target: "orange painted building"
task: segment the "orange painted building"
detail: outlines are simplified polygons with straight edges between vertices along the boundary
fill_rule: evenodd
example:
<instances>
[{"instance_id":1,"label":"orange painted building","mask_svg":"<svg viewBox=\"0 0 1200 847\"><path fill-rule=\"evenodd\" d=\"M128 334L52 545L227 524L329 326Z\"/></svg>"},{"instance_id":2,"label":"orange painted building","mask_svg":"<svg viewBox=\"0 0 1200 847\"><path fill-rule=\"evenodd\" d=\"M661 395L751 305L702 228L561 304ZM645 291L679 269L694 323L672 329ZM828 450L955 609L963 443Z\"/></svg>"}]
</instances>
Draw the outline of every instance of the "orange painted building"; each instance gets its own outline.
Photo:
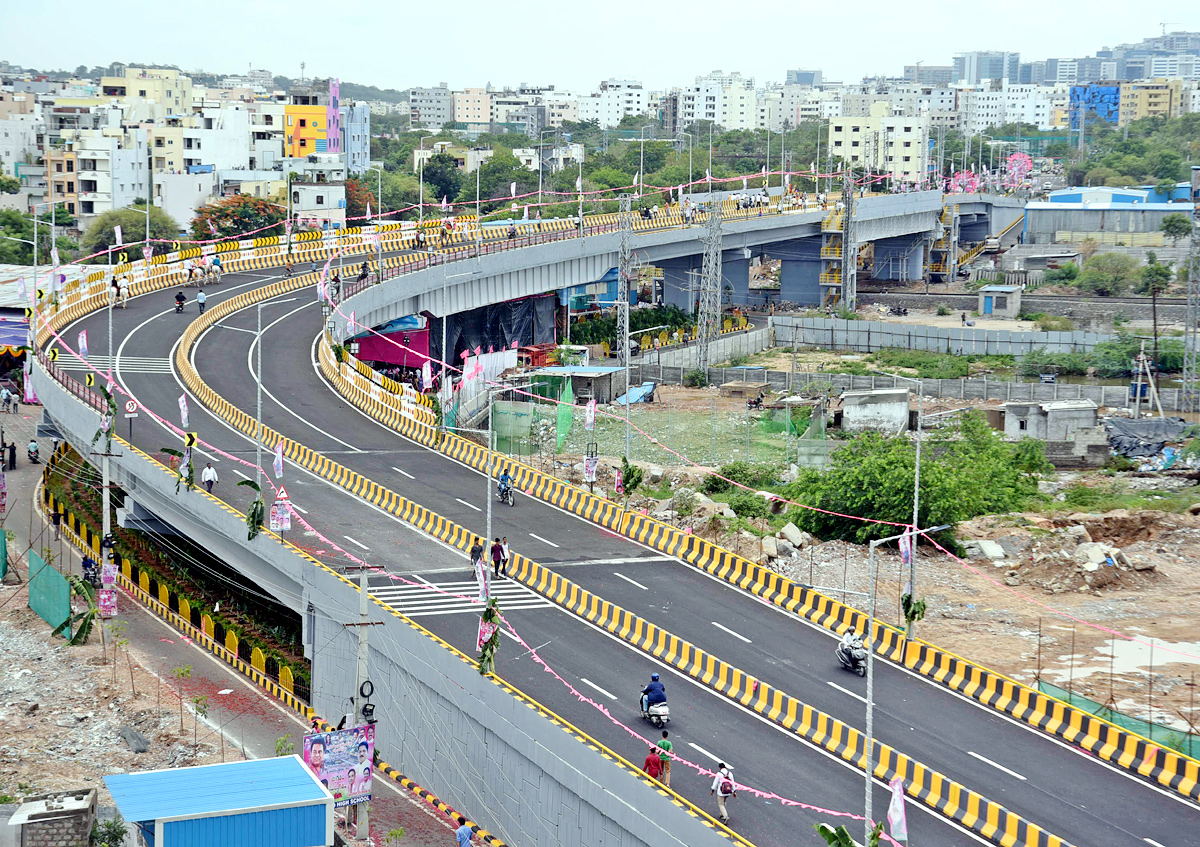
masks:
<instances>
[{"instance_id":1,"label":"orange painted building","mask_svg":"<svg viewBox=\"0 0 1200 847\"><path fill-rule=\"evenodd\" d=\"M285 155L291 157L302 157L318 152L326 152L327 140L327 109L325 105L306 105L289 103L285 107Z\"/></svg>"}]
</instances>

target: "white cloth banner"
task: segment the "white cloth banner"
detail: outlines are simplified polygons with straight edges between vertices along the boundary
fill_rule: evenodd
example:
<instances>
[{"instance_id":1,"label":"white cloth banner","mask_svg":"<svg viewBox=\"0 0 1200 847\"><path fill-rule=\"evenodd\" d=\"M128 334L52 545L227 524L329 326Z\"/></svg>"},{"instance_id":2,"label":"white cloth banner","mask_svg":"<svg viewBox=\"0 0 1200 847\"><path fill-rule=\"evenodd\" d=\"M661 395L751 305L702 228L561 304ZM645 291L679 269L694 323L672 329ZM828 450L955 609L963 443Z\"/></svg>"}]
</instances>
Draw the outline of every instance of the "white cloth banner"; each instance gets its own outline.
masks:
<instances>
[{"instance_id":1,"label":"white cloth banner","mask_svg":"<svg viewBox=\"0 0 1200 847\"><path fill-rule=\"evenodd\" d=\"M902 777L897 777L889 783L892 794L887 816L890 825L892 838L898 841L907 841L908 836L907 827L905 801L905 794Z\"/></svg>"},{"instance_id":2,"label":"white cloth banner","mask_svg":"<svg viewBox=\"0 0 1200 847\"><path fill-rule=\"evenodd\" d=\"M282 478L284 470L283 443L281 438L277 443L275 450L275 454L273 466L274 473L277 479Z\"/></svg>"},{"instance_id":3,"label":"white cloth banner","mask_svg":"<svg viewBox=\"0 0 1200 847\"><path fill-rule=\"evenodd\" d=\"M584 474L586 482L595 482L597 477L598 457L585 457L584 466Z\"/></svg>"},{"instance_id":4,"label":"white cloth banner","mask_svg":"<svg viewBox=\"0 0 1200 847\"><path fill-rule=\"evenodd\" d=\"M587 403L585 411L585 430L593 431L595 427L596 407L596 399L591 399Z\"/></svg>"},{"instance_id":5,"label":"white cloth banner","mask_svg":"<svg viewBox=\"0 0 1200 847\"><path fill-rule=\"evenodd\" d=\"M79 331L77 344L79 355L86 359L88 356L88 347L87 330Z\"/></svg>"},{"instance_id":6,"label":"white cloth banner","mask_svg":"<svg viewBox=\"0 0 1200 847\"><path fill-rule=\"evenodd\" d=\"M117 247L123 246L123 234L121 225L115 225L114 228L115 243Z\"/></svg>"},{"instance_id":7,"label":"white cloth banner","mask_svg":"<svg viewBox=\"0 0 1200 847\"><path fill-rule=\"evenodd\" d=\"M181 417L181 426L186 429L189 425L189 412L186 394L181 394L178 399L178 403Z\"/></svg>"}]
</instances>

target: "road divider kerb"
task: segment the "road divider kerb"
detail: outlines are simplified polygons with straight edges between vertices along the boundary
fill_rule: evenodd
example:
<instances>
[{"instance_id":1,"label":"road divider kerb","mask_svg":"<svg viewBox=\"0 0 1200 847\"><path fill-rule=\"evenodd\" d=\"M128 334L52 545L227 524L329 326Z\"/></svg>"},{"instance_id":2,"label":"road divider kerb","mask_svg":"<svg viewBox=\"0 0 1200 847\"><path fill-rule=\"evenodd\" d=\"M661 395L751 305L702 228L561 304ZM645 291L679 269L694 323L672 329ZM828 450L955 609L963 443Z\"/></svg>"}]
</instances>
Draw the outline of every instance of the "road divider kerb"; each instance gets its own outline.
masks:
<instances>
[{"instance_id":1,"label":"road divider kerb","mask_svg":"<svg viewBox=\"0 0 1200 847\"><path fill-rule=\"evenodd\" d=\"M661 628L597 596L521 554L513 554L512 573L521 582L570 611L688 674L726 697L763 714L794 715L788 724L776 717L775 722L860 768L865 768L865 736L849 726L764 683ZM477 535L264 426L261 436L265 446L272 449L282 440L285 456L358 496L362 496L428 534L459 549L466 550ZM204 405L243 432L255 435L255 421L209 388L190 363L191 346L207 326L246 306L278 296L308 283L296 279L277 282L224 301L195 320L185 330L176 353L176 364L186 385ZM948 816L1005 847L1061 847L1068 843L989 800L947 779L942 784L972 800L974 808L987 810L1000 824L994 829L976 815L955 808ZM910 795L940 811L950 808L942 795L933 793L924 780L935 772L885 745L877 744L878 760L874 774L885 781L901 776ZM348 366L336 361L329 344L319 344L319 364L325 376L372 403L375 399L345 376ZM464 441L460 449L482 461L484 448ZM405 417L404 426L433 431L429 426Z\"/></svg>"}]
</instances>

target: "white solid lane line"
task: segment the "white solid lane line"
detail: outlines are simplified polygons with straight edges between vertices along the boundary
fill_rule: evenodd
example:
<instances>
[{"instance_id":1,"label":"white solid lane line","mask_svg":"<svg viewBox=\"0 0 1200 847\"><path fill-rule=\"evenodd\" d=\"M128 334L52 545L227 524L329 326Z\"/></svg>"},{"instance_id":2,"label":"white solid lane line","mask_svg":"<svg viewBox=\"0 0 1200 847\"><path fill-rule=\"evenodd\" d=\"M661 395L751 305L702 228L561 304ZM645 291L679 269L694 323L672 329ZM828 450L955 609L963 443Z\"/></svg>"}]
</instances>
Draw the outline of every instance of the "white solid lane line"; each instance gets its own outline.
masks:
<instances>
[{"instance_id":1,"label":"white solid lane line","mask_svg":"<svg viewBox=\"0 0 1200 847\"><path fill-rule=\"evenodd\" d=\"M995 768L1023 781L1025 781L1026 777L985 757L973 751L968 751L968 755L973 757L990 765Z\"/></svg>"},{"instance_id":2,"label":"white solid lane line","mask_svg":"<svg viewBox=\"0 0 1200 847\"><path fill-rule=\"evenodd\" d=\"M711 621L712 625L731 635L741 640L746 643L752 643L752 640L730 629L715 621Z\"/></svg>"},{"instance_id":3,"label":"white solid lane line","mask_svg":"<svg viewBox=\"0 0 1200 847\"><path fill-rule=\"evenodd\" d=\"M249 476L236 468L231 468L232 472L236 474L244 479L249 480L250 478Z\"/></svg>"},{"instance_id":4,"label":"white solid lane line","mask_svg":"<svg viewBox=\"0 0 1200 847\"><path fill-rule=\"evenodd\" d=\"M716 763L725 761L704 748L692 742L688 742L689 746L693 748Z\"/></svg>"},{"instance_id":5,"label":"white solid lane line","mask_svg":"<svg viewBox=\"0 0 1200 847\"><path fill-rule=\"evenodd\" d=\"M842 687L831 681L827 681L827 684L833 688L865 704L866 702L866 698L856 693Z\"/></svg>"},{"instance_id":6,"label":"white solid lane line","mask_svg":"<svg viewBox=\"0 0 1200 847\"><path fill-rule=\"evenodd\" d=\"M618 572L613 572L615 576L643 590L648 590L648 587Z\"/></svg>"},{"instance_id":7,"label":"white solid lane line","mask_svg":"<svg viewBox=\"0 0 1200 847\"><path fill-rule=\"evenodd\" d=\"M1147 837L1142 839L1153 847L1165 847L1165 846L1154 840Z\"/></svg>"},{"instance_id":8,"label":"white solid lane line","mask_svg":"<svg viewBox=\"0 0 1200 847\"><path fill-rule=\"evenodd\" d=\"M347 535L343 535L343 537L352 543L358 546L364 550L369 550L370 548L353 538Z\"/></svg>"},{"instance_id":9,"label":"white solid lane line","mask_svg":"<svg viewBox=\"0 0 1200 847\"><path fill-rule=\"evenodd\" d=\"M291 506L301 513L304 514L308 514L308 511L293 502L292 501Z\"/></svg>"},{"instance_id":10,"label":"white solid lane line","mask_svg":"<svg viewBox=\"0 0 1200 847\"><path fill-rule=\"evenodd\" d=\"M582 677L580 681L604 695L613 700L618 700L617 696L611 693L587 679Z\"/></svg>"},{"instance_id":11,"label":"white solid lane line","mask_svg":"<svg viewBox=\"0 0 1200 847\"><path fill-rule=\"evenodd\" d=\"M471 509L478 512L483 510L481 508L471 503L460 498L453 498L459 503L466 506Z\"/></svg>"},{"instance_id":12,"label":"white solid lane line","mask_svg":"<svg viewBox=\"0 0 1200 847\"><path fill-rule=\"evenodd\" d=\"M393 470L410 479L416 479L413 475L408 473L405 471L394 466L391 466Z\"/></svg>"},{"instance_id":13,"label":"white solid lane line","mask_svg":"<svg viewBox=\"0 0 1200 847\"><path fill-rule=\"evenodd\" d=\"M529 533L530 537L543 542L553 547L558 548L561 546L557 544L539 536L533 533Z\"/></svg>"}]
</instances>

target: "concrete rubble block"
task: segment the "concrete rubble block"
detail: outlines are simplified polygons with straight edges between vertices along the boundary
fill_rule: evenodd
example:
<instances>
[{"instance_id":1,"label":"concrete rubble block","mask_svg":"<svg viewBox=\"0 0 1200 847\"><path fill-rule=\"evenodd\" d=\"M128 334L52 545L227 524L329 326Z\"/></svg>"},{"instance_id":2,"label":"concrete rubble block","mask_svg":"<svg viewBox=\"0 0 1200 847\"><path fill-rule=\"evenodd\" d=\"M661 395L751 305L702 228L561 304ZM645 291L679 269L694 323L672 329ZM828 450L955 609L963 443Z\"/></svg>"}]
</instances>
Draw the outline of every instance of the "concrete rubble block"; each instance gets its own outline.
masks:
<instances>
[{"instance_id":1,"label":"concrete rubble block","mask_svg":"<svg viewBox=\"0 0 1200 847\"><path fill-rule=\"evenodd\" d=\"M978 552L984 557L993 560L1002 560L1006 558L1005 552L1002 546L998 543L994 541L986 539L981 539L966 543L977 545Z\"/></svg>"},{"instance_id":2,"label":"concrete rubble block","mask_svg":"<svg viewBox=\"0 0 1200 847\"><path fill-rule=\"evenodd\" d=\"M1083 542L1076 547L1074 553L1074 558L1078 561L1091 564L1100 564L1105 563L1110 546L1095 542Z\"/></svg>"},{"instance_id":3,"label":"concrete rubble block","mask_svg":"<svg viewBox=\"0 0 1200 847\"><path fill-rule=\"evenodd\" d=\"M786 558L796 555L798 551L790 542L785 539L778 539L775 542L779 557Z\"/></svg>"},{"instance_id":4,"label":"concrete rubble block","mask_svg":"<svg viewBox=\"0 0 1200 847\"><path fill-rule=\"evenodd\" d=\"M1068 536L1077 539L1078 542L1089 542L1093 541L1086 527L1077 524L1067 527L1065 531Z\"/></svg>"},{"instance_id":5,"label":"concrete rubble block","mask_svg":"<svg viewBox=\"0 0 1200 847\"><path fill-rule=\"evenodd\" d=\"M652 464L647 470L647 475L650 482L654 484L658 484L662 481L664 474L663 468Z\"/></svg>"},{"instance_id":6,"label":"concrete rubble block","mask_svg":"<svg viewBox=\"0 0 1200 847\"><path fill-rule=\"evenodd\" d=\"M784 538L797 548L802 548L804 545L805 536L808 535L797 528L794 523L790 522L783 526L779 533L780 537Z\"/></svg>"},{"instance_id":7,"label":"concrete rubble block","mask_svg":"<svg viewBox=\"0 0 1200 847\"><path fill-rule=\"evenodd\" d=\"M720 512L720 516L727 519L736 519L737 515L730 507L726 505L722 508Z\"/></svg>"},{"instance_id":8,"label":"concrete rubble block","mask_svg":"<svg viewBox=\"0 0 1200 847\"><path fill-rule=\"evenodd\" d=\"M126 725L119 729L118 734L127 744L132 751L139 754L148 752L149 748L149 742L147 738L131 726Z\"/></svg>"},{"instance_id":9,"label":"concrete rubble block","mask_svg":"<svg viewBox=\"0 0 1200 847\"><path fill-rule=\"evenodd\" d=\"M775 558L779 556L779 552L775 538L771 536L766 536L761 539L762 549L765 555L771 558Z\"/></svg>"}]
</instances>

